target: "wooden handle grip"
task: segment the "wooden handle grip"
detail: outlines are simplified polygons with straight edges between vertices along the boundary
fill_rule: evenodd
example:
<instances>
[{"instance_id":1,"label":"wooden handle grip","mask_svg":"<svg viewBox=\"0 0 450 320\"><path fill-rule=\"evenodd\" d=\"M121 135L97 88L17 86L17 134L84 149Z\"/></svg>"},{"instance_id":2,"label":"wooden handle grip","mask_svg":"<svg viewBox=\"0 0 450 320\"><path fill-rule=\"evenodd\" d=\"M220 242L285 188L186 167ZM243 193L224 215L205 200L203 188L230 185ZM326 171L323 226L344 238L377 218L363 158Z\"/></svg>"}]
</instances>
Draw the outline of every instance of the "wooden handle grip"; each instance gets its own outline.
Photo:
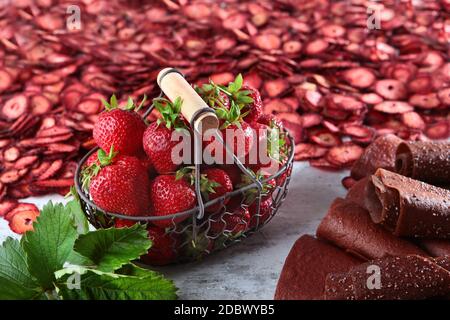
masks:
<instances>
[{"instance_id":1,"label":"wooden handle grip","mask_svg":"<svg viewBox=\"0 0 450 320\"><path fill-rule=\"evenodd\" d=\"M210 129L217 129L219 125L219 121L213 109L209 107L185 79L176 69L170 68L166 68L159 72L157 79L158 84L166 96L172 101L180 97L183 101L181 108L181 112L191 125L195 131L202 133Z\"/></svg>"}]
</instances>

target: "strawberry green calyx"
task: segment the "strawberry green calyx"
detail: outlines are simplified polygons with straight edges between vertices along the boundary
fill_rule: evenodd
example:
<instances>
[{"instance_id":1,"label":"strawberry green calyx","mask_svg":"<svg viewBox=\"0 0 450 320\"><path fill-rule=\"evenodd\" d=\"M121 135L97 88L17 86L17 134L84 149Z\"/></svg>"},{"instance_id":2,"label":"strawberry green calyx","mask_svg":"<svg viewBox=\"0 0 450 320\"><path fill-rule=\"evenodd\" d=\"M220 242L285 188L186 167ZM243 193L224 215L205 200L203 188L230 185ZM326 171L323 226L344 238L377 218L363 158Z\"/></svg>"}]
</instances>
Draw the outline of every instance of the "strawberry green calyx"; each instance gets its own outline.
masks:
<instances>
[{"instance_id":1,"label":"strawberry green calyx","mask_svg":"<svg viewBox=\"0 0 450 320\"><path fill-rule=\"evenodd\" d=\"M160 113L162 118L157 119L157 125L163 124L169 129L188 129L185 123L181 117L181 108L183 100L179 97L173 102L165 98L157 98L153 99L153 103L155 107Z\"/></svg>"},{"instance_id":2,"label":"strawberry green calyx","mask_svg":"<svg viewBox=\"0 0 450 320\"><path fill-rule=\"evenodd\" d=\"M204 199L207 201L209 200L209 194L213 194L216 193L216 189L222 186L221 184L215 181L208 179L206 174L200 174L200 190ZM182 168L176 172L176 180L181 180L179 179L185 178L191 185L195 185L195 167L189 166Z\"/></svg>"},{"instance_id":3,"label":"strawberry green calyx","mask_svg":"<svg viewBox=\"0 0 450 320\"><path fill-rule=\"evenodd\" d=\"M220 129L224 129L231 125L235 124L240 128L240 124L243 120L243 116L244 118L248 112L242 114L241 112L241 108L236 104L232 100L230 106L229 110L228 110L224 108L220 108L216 109L216 115L217 115L219 119L223 120L223 123Z\"/></svg>"},{"instance_id":4,"label":"strawberry green calyx","mask_svg":"<svg viewBox=\"0 0 450 320\"><path fill-rule=\"evenodd\" d=\"M114 151L114 147L112 145L108 155L103 149L99 149L97 153L98 163L97 161L88 166L82 170L81 174L82 178L82 187L84 190L88 190L92 178L96 176L100 171L100 169L107 166L111 164L118 153Z\"/></svg>"},{"instance_id":5,"label":"strawberry green calyx","mask_svg":"<svg viewBox=\"0 0 450 320\"><path fill-rule=\"evenodd\" d=\"M137 107L134 101L131 97L128 97L127 103L125 107L122 109L129 111L133 111L138 112L143 106L147 99L147 95L144 95L143 98L138 106ZM102 102L105 107L105 111L110 111L115 109L119 109L120 107L117 98L114 93L110 98L109 102L105 100L102 99Z\"/></svg>"},{"instance_id":6,"label":"strawberry green calyx","mask_svg":"<svg viewBox=\"0 0 450 320\"><path fill-rule=\"evenodd\" d=\"M246 191L245 190L244 199L244 203L248 205L252 204L255 201L258 194L258 190L257 188L253 188ZM261 197L266 196L272 192L275 186L268 181L263 183L262 184ZM240 188L244 187L253 183L253 181L250 177L245 174L242 175L241 183L236 186ZM261 181L265 180L267 177L260 173L255 174L253 172L253 176L256 180Z\"/></svg>"},{"instance_id":7,"label":"strawberry green calyx","mask_svg":"<svg viewBox=\"0 0 450 320\"><path fill-rule=\"evenodd\" d=\"M228 86L224 86L218 85L211 81L207 84L205 84L200 87L196 87L196 90L199 94L209 106L215 109L219 118L227 122L221 127L225 128L231 124L241 121L248 113L248 111L242 115L241 111L242 109L253 102L253 98L250 95L252 91L246 90L242 90L243 82L243 78L241 74L239 74L234 81L229 83Z\"/></svg>"}]
</instances>

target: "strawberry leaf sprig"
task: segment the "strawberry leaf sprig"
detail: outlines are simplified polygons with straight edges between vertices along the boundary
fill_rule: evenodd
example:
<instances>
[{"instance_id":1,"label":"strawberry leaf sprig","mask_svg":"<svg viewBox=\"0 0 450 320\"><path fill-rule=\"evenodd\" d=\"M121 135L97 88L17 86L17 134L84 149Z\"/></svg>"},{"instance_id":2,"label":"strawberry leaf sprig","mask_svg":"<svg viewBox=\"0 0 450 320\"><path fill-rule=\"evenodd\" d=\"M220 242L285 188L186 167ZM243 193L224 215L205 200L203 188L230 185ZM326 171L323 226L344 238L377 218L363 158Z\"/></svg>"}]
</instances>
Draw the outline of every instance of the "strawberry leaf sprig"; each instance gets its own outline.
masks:
<instances>
[{"instance_id":1,"label":"strawberry leaf sprig","mask_svg":"<svg viewBox=\"0 0 450 320\"><path fill-rule=\"evenodd\" d=\"M134 101L131 97L128 97L127 103L124 108L121 109L125 110L138 112L144 105L147 99L147 95L144 95L143 98L139 104L140 105L136 105ZM120 108L120 106L118 102L117 98L114 93L110 98L109 102L103 99L102 98L102 102L107 112L108 111L109 111Z\"/></svg>"},{"instance_id":2,"label":"strawberry leaf sprig","mask_svg":"<svg viewBox=\"0 0 450 320\"><path fill-rule=\"evenodd\" d=\"M97 175L103 167L107 166L111 164L118 153L114 150L114 146L111 146L110 150L108 154L103 150L99 149L97 153L97 157L98 161L96 161L90 165L84 168L81 173L82 181L82 186L83 190L88 190L91 182L91 179Z\"/></svg>"},{"instance_id":3,"label":"strawberry leaf sprig","mask_svg":"<svg viewBox=\"0 0 450 320\"><path fill-rule=\"evenodd\" d=\"M181 114L181 108L183 101L179 96L173 102L165 98L157 98L153 99L153 103L155 107L159 112L162 116L157 121L157 125L163 124L169 129L187 129L187 125L183 120Z\"/></svg>"},{"instance_id":4,"label":"strawberry leaf sprig","mask_svg":"<svg viewBox=\"0 0 450 320\"><path fill-rule=\"evenodd\" d=\"M200 189L202 196L205 201L209 201L209 194L213 194L216 193L216 189L222 186L221 184L213 180L209 180L206 174L200 174ZM191 166L187 166L180 169L176 172L176 181L184 178L192 185L196 184L195 183L195 167Z\"/></svg>"}]
</instances>

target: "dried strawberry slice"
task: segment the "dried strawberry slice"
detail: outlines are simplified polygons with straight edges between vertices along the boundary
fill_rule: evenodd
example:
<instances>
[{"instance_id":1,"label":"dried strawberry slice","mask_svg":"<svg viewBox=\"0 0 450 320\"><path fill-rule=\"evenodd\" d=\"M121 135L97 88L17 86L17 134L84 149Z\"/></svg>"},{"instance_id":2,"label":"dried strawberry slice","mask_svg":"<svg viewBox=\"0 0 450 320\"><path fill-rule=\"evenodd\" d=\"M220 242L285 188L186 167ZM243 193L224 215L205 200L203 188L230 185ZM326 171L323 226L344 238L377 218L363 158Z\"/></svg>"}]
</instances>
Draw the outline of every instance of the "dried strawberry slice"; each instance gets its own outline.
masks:
<instances>
[{"instance_id":1,"label":"dried strawberry slice","mask_svg":"<svg viewBox=\"0 0 450 320\"><path fill-rule=\"evenodd\" d=\"M49 167L42 173L39 175L38 180L46 180L52 177L57 174L59 170L63 167L63 161L59 159L51 163Z\"/></svg>"},{"instance_id":2,"label":"dried strawberry slice","mask_svg":"<svg viewBox=\"0 0 450 320\"><path fill-rule=\"evenodd\" d=\"M407 92L406 88L402 82L394 79L383 79L385 80L380 80L375 83L375 89L376 93L385 98L391 100L401 100L405 98L407 94Z\"/></svg>"},{"instance_id":3,"label":"dried strawberry slice","mask_svg":"<svg viewBox=\"0 0 450 320\"><path fill-rule=\"evenodd\" d=\"M15 148L14 146L7 149L3 152L3 158L5 161L12 162L16 161L20 156L20 151L16 146Z\"/></svg>"},{"instance_id":4,"label":"dried strawberry slice","mask_svg":"<svg viewBox=\"0 0 450 320\"><path fill-rule=\"evenodd\" d=\"M24 95L16 95L5 102L2 109L2 113L7 119L12 120L18 119L21 116L25 114L28 108L28 98Z\"/></svg>"},{"instance_id":5,"label":"dried strawberry slice","mask_svg":"<svg viewBox=\"0 0 450 320\"><path fill-rule=\"evenodd\" d=\"M52 109L52 104L48 98L43 95L35 95L30 99L31 112L35 115L41 115L49 113Z\"/></svg>"},{"instance_id":6,"label":"dried strawberry slice","mask_svg":"<svg viewBox=\"0 0 450 320\"><path fill-rule=\"evenodd\" d=\"M330 44L326 41L322 39L317 39L308 43L305 48L305 52L309 55L316 55L324 52L328 49L329 45Z\"/></svg>"},{"instance_id":7,"label":"dried strawberry slice","mask_svg":"<svg viewBox=\"0 0 450 320\"><path fill-rule=\"evenodd\" d=\"M265 81L264 88L267 93L269 97L276 97L280 95L286 91L289 87L289 83L284 79L278 79L269 81Z\"/></svg>"},{"instance_id":8,"label":"dried strawberry slice","mask_svg":"<svg viewBox=\"0 0 450 320\"><path fill-rule=\"evenodd\" d=\"M450 88L446 88L441 90L438 92L438 97L441 102L444 106L450 106Z\"/></svg>"},{"instance_id":9,"label":"dried strawberry slice","mask_svg":"<svg viewBox=\"0 0 450 320\"><path fill-rule=\"evenodd\" d=\"M0 69L0 93L1 93L5 91L11 87L13 83L13 79L11 75L5 70L4 69Z\"/></svg>"},{"instance_id":10,"label":"dried strawberry slice","mask_svg":"<svg viewBox=\"0 0 450 320\"><path fill-rule=\"evenodd\" d=\"M0 182L4 184L11 184L17 182L19 179L20 181L21 176L19 172L19 170L11 169L13 170L4 171L0 176Z\"/></svg>"},{"instance_id":11,"label":"dried strawberry slice","mask_svg":"<svg viewBox=\"0 0 450 320\"><path fill-rule=\"evenodd\" d=\"M401 119L404 124L411 129L424 130L426 126L426 124L422 117L416 112L412 111L412 112L403 113L401 116Z\"/></svg>"},{"instance_id":12,"label":"dried strawberry slice","mask_svg":"<svg viewBox=\"0 0 450 320\"><path fill-rule=\"evenodd\" d=\"M326 130L322 130L315 132L310 136L310 140L323 147L333 147L338 145L342 143L341 142L340 138L336 135Z\"/></svg>"},{"instance_id":13,"label":"dried strawberry slice","mask_svg":"<svg viewBox=\"0 0 450 320\"><path fill-rule=\"evenodd\" d=\"M14 167L15 169L19 170L28 168L35 164L39 157L34 155L28 155L30 156L26 156L22 157L15 162Z\"/></svg>"},{"instance_id":14,"label":"dried strawberry slice","mask_svg":"<svg viewBox=\"0 0 450 320\"><path fill-rule=\"evenodd\" d=\"M409 103L401 101L385 101L383 102L378 104L374 106L374 110L390 114L399 114L409 112L414 110L414 107L409 104Z\"/></svg>"},{"instance_id":15,"label":"dried strawberry slice","mask_svg":"<svg viewBox=\"0 0 450 320\"><path fill-rule=\"evenodd\" d=\"M33 223L39 215L39 211L31 210L22 210L24 211L19 211L13 215L11 219L9 221L9 226L12 231L18 234L22 234L28 231L32 231L33 229ZM17 207L16 209L13 210L17 210Z\"/></svg>"},{"instance_id":16,"label":"dried strawberry slice","mask_svg":"<svg viewBox=\"0 0 450 320\"><path fill-rule=\"evenodd\" d=\"M330 162L325 158L320 158L316 159L313 159L309 160L309 164L313 167L320 169L334 171L341 169L341 167L334 164Z\"/></svg>"},{"instance_id":17,"label":"dried strawberry slice","mask_svg":"<svg viewBox=\"0 0 450 320\"><path fill-rule=\"evenodd\" d=\"M306 160L323 157L328 151L328 149L314 144L306 143L300 143L295 145L295 152L294 159L297 161L301 161Z\"/></svg>"},{"instance_id":18,"label":"dried strawberry slice","mask_svg":"<svg viewBox=\"0 0 450 320\"><path fill-rule=\"evenodd\" d=\"M371 86L376 80L376 78L372 70L367 68L361 67L355 67L357 68L352 68L343 72L342 76L344 80L352 86L358 88L367 88Z\"/></svg>"},{"instance_id":19,"label":"dried strawberry slice","mask_svg":"<svg viewBox=\"0 0 450 320\"><path fill-rule=\"evenodd\" d=\"M0 202L0 217L4 217L11 211L18 206L18 202L15 200L6 200Z\"/></svg>"},{"instance_id":20,"label":"dried strawberry slice","mask_svg":"<svg viewBox=\"0 0 450 320\"><path fill-rule=\"evenodd\" d=\"M337 166L343 167L351 165L355 161L359 159L362 154L364 149L356 144L350 143L345 143L345 144L331 148L327 154L326 159Z\"/></svg>"},{"instance_id":21,"label":"dried strawberry slice","mask_svg":"<svg viewBox=\"0 0 450 320\"><path fill-rule=\"evenodd\" d=\"M306 128L308 128L316 126L322 123L323 118L322 117L322 116L316 113L306 113L301 116L302 118L303 127Z\"/></svg>"},{"instance_id":22,"label":"dried strawberry slice","mask_svg":"<svg viewBox=\"0 0 450 320\"><path fill-rule=\"evenodd\" d=\"M372 139L375 133L373 129L369 127L357 124L346 124L342 126L342 133L343 133L350 136L358 138L368 138Z\"/></svg>"},{"instance_id":23,"label":"dried strawberry slice","mask_svg":"<svg viewBox=\"0 0 450 320\"><path fill-rule=\"evenodd\" d=\"M75 181L71 178L66 178L68 179L53 179L34 181L33 186L41 188L58 188L69 187L73 185Z\"/></svg>"},{"instance_id":24,"label":"dried strawberry slice","mask_svg":"<svg viewBox=\"0 0 450 320\"><path fill-rule=\"evenodd\" d=\"M430 93L428 94L415 94L411 96L410 97L408 102L412 105L422 109L433 109L439 107L441 102L436 93Z\"/></svg>"},{"instance_id":25,"label":"dried strawberry slice","mask_svg":"<svg viewBox=\"0 0 450 320\"><path fill-rule=\"evenodd\" d=\"M432 139L445 139L449 138L450 134L450 126L447 120L442 122L436 123L428 126L425 131L426 136Z\"/></svg>"}]
</instances>

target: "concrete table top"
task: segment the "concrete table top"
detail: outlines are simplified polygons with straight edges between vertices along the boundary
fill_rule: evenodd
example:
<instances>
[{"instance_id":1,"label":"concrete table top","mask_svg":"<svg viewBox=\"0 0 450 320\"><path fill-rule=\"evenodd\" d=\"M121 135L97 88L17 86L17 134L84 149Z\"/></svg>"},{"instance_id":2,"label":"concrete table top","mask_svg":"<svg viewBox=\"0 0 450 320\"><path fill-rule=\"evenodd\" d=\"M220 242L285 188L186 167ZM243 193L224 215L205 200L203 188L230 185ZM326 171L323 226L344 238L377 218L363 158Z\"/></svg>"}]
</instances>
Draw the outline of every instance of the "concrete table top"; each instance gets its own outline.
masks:
<instances>
[{"instance_id":1,"label":"concrete table top","mask_svg":"<svg viewBox=\"0 0 450 320\"><path fill-rule=\"evenodd\" d=\"M314 234L317 226L333 200L337 197L343 197L346 192L339 181L349 173L345 171L335 173L322 171L309 167L307 163L295 163L288 195L276 216L260 231L241 243L216 253L198 262L159 268L157 269L168 277L174 280L179 290L179 299L272 299L274 294L278 278L289 250L301 234ZM23 201L35 203L40 209L49 200L56 202L65 202L61 196L51 196L49 197L30 198ZM5 220L0 219L0 243L8 236L15 236L9 229Z\"/></svg>"}]
</instances>

